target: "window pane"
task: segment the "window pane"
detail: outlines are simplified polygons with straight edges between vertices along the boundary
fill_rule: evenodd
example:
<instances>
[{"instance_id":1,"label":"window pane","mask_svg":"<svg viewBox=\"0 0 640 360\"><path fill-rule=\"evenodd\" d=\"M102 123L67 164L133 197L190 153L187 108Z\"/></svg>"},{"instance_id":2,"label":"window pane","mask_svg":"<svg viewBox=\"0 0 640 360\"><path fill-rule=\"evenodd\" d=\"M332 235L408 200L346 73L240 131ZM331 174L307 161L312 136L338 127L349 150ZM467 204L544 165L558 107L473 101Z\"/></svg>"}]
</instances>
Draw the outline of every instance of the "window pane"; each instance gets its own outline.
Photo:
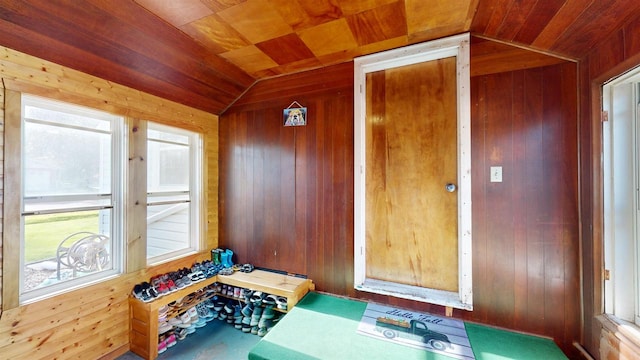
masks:
<instances>
[{"instance_id":1,"label":"window pane","mask_svg":"<svg viewBox=\"0 0 640 360\"><path fill-rule=\"evenodd\" d=\"M153 141L149 141L147 158L148 170L147 178L148 184L148 192L175 191L185 191L189 190L189 147L184 145L179 145Z\"/></svg>"},{"instance_id":2,"label":"window pane","mask_svg":"<svg viewBox=\"0 0 640 360\"><path fill-rule=\"evenodd\" d=\"M24 188L25 196L76 194L86 194L109 193L111 185L111 135L107 133L102 133L37 123L26 122L24 128Z\"/></svg>"},{"instance_id":3,"label":"window pane","mask_svg":"<svg viewBox=\"0 0 640 360\"><path fill-rule=\"evenodd\" d=\"M166 205L148 206L147 211L147 257L152 258L190 248L190 227L189 218L190 212L188 203L179 203Z\"/></svg>"},{"instance_id":4,"label":"window pane","mask_svg":"<svg viewBox=\"0 0 640 360\"><path fill-rule=\"evenodd\" d=\"M79 127L89 129L111 132L111 126L110 115L97 111L76 107L71 107L57 102L40 99L38 101L43 107L25 104L24 118L28 120L37 120L54 124Z\"/></svg>"},{"instance_id":5,"label":"window pane","mask_svg":"<svg viewBox=\"0 0 640 360\"><path fill-rule=\"evenodd\" d=\"M23 262L24 266L23 291L27 291L54 284L79 278L97 272L113 269L112 260L112 246L110 233L111 225L111 210L84 211L42 215L24 216L24 243Z\"/></svg>"},{"instance_id":6,"label":"window pane","mask_svg":"<svg viewBox=\"0 0 640 360\"><path fill-rule=\"evenodd\" d=\"M196 222L192 220L196 206L193 202L194 195L191 187L195 152L191 147L194 143L195 134L185 130L149 123L148 128L147 155L147 258L153 261L158 261L177 256L196 249L197 229L192 228Z\"/></svg>"},{"instance_id":7,"label":"window pane","mask_svg":"<svg viewBox=\"0 0 640 360\"><path fill-rule=\"evenodd\" d=\"M171 142L185 145L189 145L189 139L188 135L165 131L153 129L148 129L148 140L157 140L167 142Z\"/></svg>"}]
</instances>

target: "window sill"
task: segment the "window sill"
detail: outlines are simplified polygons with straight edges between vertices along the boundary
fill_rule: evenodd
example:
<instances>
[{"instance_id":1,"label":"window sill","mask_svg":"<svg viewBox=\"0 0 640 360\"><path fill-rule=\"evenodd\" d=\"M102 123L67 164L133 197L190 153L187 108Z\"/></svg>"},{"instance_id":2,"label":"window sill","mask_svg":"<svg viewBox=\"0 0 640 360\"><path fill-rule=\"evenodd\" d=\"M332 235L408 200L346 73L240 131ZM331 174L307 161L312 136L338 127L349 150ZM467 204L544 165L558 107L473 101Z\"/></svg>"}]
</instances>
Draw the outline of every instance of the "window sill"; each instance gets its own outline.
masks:
<instances>
[{"instance_id":1,"label":"window sill","mask_svg":"<svg viewBox=\"0 0 640 360\"><path fill-rule=\"evenodd\" d=\"M640 359L640 327L634 324L617 318L611 315L604 314L596 317L603 327L603 329L609 332L620 341L618 351L631 353Z\"/></svg>"}]
</instances>

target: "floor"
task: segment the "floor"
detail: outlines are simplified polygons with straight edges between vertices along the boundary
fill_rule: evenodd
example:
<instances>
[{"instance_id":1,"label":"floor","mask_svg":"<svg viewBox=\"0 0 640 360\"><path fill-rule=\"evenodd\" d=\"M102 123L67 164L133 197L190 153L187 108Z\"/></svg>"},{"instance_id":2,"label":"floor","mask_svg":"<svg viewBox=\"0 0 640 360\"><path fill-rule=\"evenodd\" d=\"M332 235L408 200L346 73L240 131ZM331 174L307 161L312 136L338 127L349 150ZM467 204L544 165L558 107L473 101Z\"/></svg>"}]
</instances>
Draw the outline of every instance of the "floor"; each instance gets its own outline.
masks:
<instances>
[{"instance_id":1,"label":"floor","mask_svg":"<svg viewBox=\"0 0 640 360\"><path fill-rule=\"evenodd\" d=\"M223 321L215 320L209 323L204 327L197 330L194 334L188 335L186 339L177 342L177 344L158 356L157 360L202 360L206 359L227 360L236 360L247 359L249 351L252 347L260 341L261 337L248 333L244 333ZM117 360L141 360L142 358L133 353L129 352L117 358Z\"/></svg>"}]
</instances>

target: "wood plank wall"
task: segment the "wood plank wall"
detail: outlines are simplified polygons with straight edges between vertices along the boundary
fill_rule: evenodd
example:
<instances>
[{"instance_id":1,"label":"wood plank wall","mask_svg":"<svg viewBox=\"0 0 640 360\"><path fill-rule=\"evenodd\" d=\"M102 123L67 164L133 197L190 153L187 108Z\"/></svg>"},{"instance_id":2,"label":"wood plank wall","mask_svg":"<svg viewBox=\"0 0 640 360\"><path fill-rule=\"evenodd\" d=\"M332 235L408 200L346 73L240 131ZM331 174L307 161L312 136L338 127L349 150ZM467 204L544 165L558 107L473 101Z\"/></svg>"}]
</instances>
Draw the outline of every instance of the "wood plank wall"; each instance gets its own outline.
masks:
<instances>
[{"instance_id":1,"label":"wood plank wall","mask_svg":"<svg viewBox=\"0 0 640 360\"><path fill-rule=\"evenodd\" d=\"M134 284L147 280L154 275L185 267L189 267L195 262L209 257L209 249L217 246L217 157L218 141L216 116L134 90L45 61L4 47L0 47L0 74L4 87L51 97L114 112L123 115L147 119L200 131L204 136L207 159L205 175L208 180L206 194L208 230L205 251L180 260L122 275L108 281L19 307L8 309L3 299L3 310L0 316L0 359L82 359L113 358L129 349L129 311L128 298ZM2 234L2 245L20 241ZM6 265L0 268L0 280L18 274L6 274ZM5 174L0 174L0 190L4 187ZM1 141L0 160L4 161L4 147ZM0 121L0 134L4 129L4 122ZM0 89L0 100L3 100L4 89ZM15 260L3 258L2 264ZM4 111L0 111L0 120L4 119ZM0 212L0 219L6 215Z\"/></svg>"},{"instance_id":2,"label":"wood plank wall","mask_svg":"<svg viewBox=\"0 0 640 360\"><path fill-rule=\"evenodd\" d=\"M474 229L474 312L454 311L455 317L553 337L565 352L574 356L572 342L579 340L580 314L577 158L577 72L575 63L563 63L558 65L476 76L472 78L472 128ZM240 261L308 275L315 283L318 290L444 315L443 307L354 291L353 286L353 65L349 63L305 73L260 82L220 118L220 244L235 250ZM282 128L282 110L294 100L309 108L309 126L302 128ZM503 165L504 182L496 185L488 182L489 165ZM500 61L495 55L481 58ZM520 62L528 60L520 51ZM473 46L471 72L474 68ZM512 68L527 68L521 64Z\"/></svg>"},{"instance_id":3,"label":"wood plank wall","mask_svg":"<svg viewBox=\"0 0 640 360\"><path fill-rule=\"evenodd\" d=\"M603 230L601 166L600 162L601 152L601 129L600 122L601 100L601 87L604 82L629 70L640 65L640 40L637 35L640 31L640 14L617 31L609 35L605 41L595 48L579 63L580 125L580 142L581 192L582 234L583 242L582 247L584 287L584 347L593 355L604 359L619 358L636 358L639 353L632 353L632 349L637 349L637 345L621 344L619 339L615 341L603 341L618 336L604 329L601 322L595 318L603 312L602 288L603 250L602 240Z\"/></svg>"},{"instance_id":4,"label":"wood plank wall","mask_svg":"<svg viewBox=\"0 0 640 360\"><path fill-rule=\"evenodd\" d=\"M471 81L472 109L472 144L474 311L468 318L475 321L553 337L569 355L573 352L572 342L579 340L580 322L579 236L577 144L577 120L576 63L567 63L559 65L476 77ZM489 183L489 167L503 165L503 183Z\"/></svg>"},{"instance_id":5,"label":"wood plank wall","mask_svg":"<svg viewBox=\"0 0 640 360\"><path fill-rule=\"evenodd\" d=\"M224 245L234 249L240 262L249 262L260 266L309 275L314 282L322 284L323 290L339 294L355 294L349 289L353 276L353 106L353 64L344 64L325 69L299 74L259 83L229 111L221 117L220 128L220 237L225 239ZM303 127L283 127L283 110L294 101L307 107L307 125Z\"/></svg>"}]
</instances>

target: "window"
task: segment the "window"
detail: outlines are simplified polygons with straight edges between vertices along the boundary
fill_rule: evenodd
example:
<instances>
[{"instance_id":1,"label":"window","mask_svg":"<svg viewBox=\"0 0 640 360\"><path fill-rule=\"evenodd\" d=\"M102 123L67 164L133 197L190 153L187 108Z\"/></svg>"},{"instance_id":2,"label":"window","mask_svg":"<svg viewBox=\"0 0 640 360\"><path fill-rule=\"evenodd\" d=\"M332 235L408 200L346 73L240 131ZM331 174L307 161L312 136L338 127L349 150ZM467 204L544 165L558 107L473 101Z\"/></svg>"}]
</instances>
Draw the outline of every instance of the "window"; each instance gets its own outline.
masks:
<instances>
[{"instance_id":1,"label":"window","mask_svg":"<svg viewBox=\"0 0 640 360\"><path fill-rule=\"evenodd\" d=\"M129 136L126 128L135 122L106 112L7 90L5 98L5 158L4 235L6 240L2 255L19 261L5 263L3 283L6 295L3 299L7 309L111 278L123 272L125 253L132 245L126 245L126 219L148 216L146 244L135 245L134 254L142 254L136 246L147 247L148 254L140 259L130 257L127 262L136 271L143 262L159 262L193 253L199 249L203 233L202 168L202 136L196 132L140 121L148 131ZM147 186L147 210L137 207L127 210L126 188ZM128 147L137 144L138 135L147 146L145 161L127 163ZM134 174L142 174L147 183L136 184L137 177L128 178L129 170Z\"/></svg>"},{"instance_id":2,"label":"window","mask_svg":"<svg viewBox=\"0 0 640 360\"><path fill-rule=\"evenodd\" d=\"M147 262L155 263L198 250L201 231L199 227L200 201L199 202L201 171L201 153L202 149L200 137L197 133L171 127L149 123L147 134Z\"/></svg>"},{"instance_id":3,"label":"window","mask_svg":"<svg viewBox=\"0 0 640 360\"><path fill-rule=\"evenodd\" d=\"M21 142L19 147L21 160L20 225L21 244L20 251L20 302L26 301L108 277L121 272L122 246L122 161L123 147L121 134L125 119L103 112L23 94L21 105Z\"/></svg>"},{"instance_id":4,"label":"window","mask_svg":"<svg viewBox=\"0 0 640 360\"><path fill-rule=\"evenodd\" d=\"M640 118L638 111L640 107L640 67L606 84L603 89L603 109L608 113L609 121L603 122L604 245L605 271L605 312L623 320L640 325L640 270L638 265L640 258Z\"/></svg>"}]
</instances>

